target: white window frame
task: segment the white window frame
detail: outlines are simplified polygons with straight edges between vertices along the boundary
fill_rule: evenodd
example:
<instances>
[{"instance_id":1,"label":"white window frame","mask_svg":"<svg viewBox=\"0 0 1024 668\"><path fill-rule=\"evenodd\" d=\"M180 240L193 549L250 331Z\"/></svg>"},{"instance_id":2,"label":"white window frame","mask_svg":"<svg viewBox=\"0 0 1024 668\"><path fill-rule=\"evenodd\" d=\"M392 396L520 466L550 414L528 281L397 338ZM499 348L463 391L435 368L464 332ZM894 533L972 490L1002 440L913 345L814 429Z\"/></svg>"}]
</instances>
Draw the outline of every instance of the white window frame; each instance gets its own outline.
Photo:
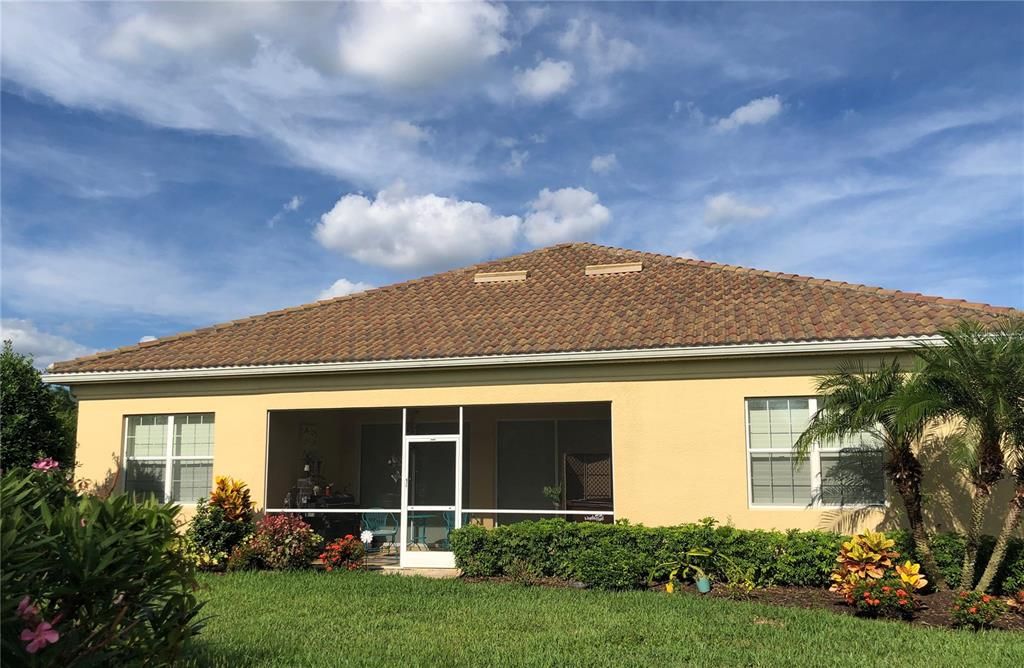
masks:
<instances>
[{"instance_id":1,"label":"white window frame","mask_svg":"<svg viewBox=\"0 0 1024 668\"><path fill-rule=\"evenodd\" d=\"M880 508L888 506L888 482L883 471L878 472L883 478L883 503L863 503L831 504L822 502L822 487L820 455L840 453L846 448L839 446L822 447L817 441L812 444L806 461L810 470L811 479L810 483L811 501L807 504L775 504L755 503L753 499L752 456L759 454L793 455L795 449L765 448L750 448L750 416L749 403L753 400L804 399L808 400L809 417L813 419L818 410L819 402L818 397L810 396L789 395L787 396L761 396L745 398L743 402L745 439L745 452L747 476L747 499L749 508L763 510L846 509Z\"/></svg>"},{"instance_id":2,"label":"white window frame","mask_svg":"<svg viewBox=\"0 0 1024 668\"><path fill-rule=\"evenodd\" d=\"M174 455L174 426L176 418L181 418L191 415L210 415L213 419L213 448L215 445L216 421L214 412L196 412L172 414L159 413L124 415L124 434L122 452L122 460L125 466L125 480L122 487L127 494L127 469L130 461L165 461L164 488L164 503L172 502L184 506L194 506L197 502L182 502L172 498L173 480L173 464L178 461L208 461L212 465L214 461L214 455L195 456ZM132 418L147 417L164 417L168 419L165 451L163 455L129 456L127 446L129 431L129 422Z\"/></svg>"}]
</instances>

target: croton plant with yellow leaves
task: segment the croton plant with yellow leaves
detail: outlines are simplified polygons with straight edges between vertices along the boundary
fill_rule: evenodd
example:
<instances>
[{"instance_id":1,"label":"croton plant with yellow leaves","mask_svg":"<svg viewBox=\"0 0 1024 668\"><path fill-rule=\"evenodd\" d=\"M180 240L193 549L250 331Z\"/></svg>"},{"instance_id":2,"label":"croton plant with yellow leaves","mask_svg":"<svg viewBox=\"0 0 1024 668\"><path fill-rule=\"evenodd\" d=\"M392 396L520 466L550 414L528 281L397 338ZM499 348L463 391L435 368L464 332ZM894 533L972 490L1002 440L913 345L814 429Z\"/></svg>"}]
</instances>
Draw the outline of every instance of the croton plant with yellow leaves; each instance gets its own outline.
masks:
<instances>
[{"instance_id":1,"label":"croton plant with yellow leaves","mask_svg":"<svg viewBox=\"0 0 1024 668\"><path fill-rule=\"evenodd\" d=\"M248 522L251 518L253 508L248 487L245 483L227 476L217 476L215 480L215 488L210 492L209 504L223 509L226 519L233 521L243 521Z\"/></svg>"},{"instance_id":2,"label":"croton plant with yellow leaves","mask_svg":"<svg viewBox=\"0 0 1024 668\"><path fill-rule=\"evenodd\" d=\"M901 554L894 550L895 541L889 538L882 532L868 531L854 536L850 541L844 542L837 560L838 565L831 575L832 585L830 590L839 593L848 599L854 588L866 580L879 580L888 576L893 577L893 568L901 583L912 590L918 590L926 586L928 582L920 572L920 565L908 560L901 565L894 565Z\"/></svg>"}]
</instances>

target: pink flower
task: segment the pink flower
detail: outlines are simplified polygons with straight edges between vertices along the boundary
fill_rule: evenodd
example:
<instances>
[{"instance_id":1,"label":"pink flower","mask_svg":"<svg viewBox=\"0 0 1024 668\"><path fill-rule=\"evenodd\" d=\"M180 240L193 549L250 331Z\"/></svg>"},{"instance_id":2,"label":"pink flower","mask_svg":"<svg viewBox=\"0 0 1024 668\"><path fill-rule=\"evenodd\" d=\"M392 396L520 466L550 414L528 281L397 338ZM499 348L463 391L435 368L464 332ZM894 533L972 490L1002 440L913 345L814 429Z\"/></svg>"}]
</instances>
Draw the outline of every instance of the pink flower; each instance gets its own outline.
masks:
<instances>
[{"instance_id":1,"label":"pink flower","mask_svg":"<svg viewBox=\"0 0 1024 668\"><path fill-rule=\"evenodd\" d=\"M56 643L60 636L58 631L54 629L50 623L44 621L39 623L34 630L24 629L20 635L20 639L27 644L25 648L29 654L33 654L48 645Z\"/></svg>"},{"instance_id":2,"label":"pink flower","mask_svg":"<svg viewBox=\"0 0 1024 668\"><path fill-rule=\"evenodd\" d=\"M32 605L30 597L26 594L20 601L17 608L17 613L20 618L27 621L31 621L35 618L39 611L37 607Z\"/></svg>"},{"instance_id":3,"label":"pink flower","mask_svg":"<svg viewBox=\"0 0 1024 668\"><path fill-rule=\"evenodd\" d=\"M32 469L48 472L59 468L59 463L51 457L47 457L39 460L32 464Z\"/></svg>"}]
</instances>

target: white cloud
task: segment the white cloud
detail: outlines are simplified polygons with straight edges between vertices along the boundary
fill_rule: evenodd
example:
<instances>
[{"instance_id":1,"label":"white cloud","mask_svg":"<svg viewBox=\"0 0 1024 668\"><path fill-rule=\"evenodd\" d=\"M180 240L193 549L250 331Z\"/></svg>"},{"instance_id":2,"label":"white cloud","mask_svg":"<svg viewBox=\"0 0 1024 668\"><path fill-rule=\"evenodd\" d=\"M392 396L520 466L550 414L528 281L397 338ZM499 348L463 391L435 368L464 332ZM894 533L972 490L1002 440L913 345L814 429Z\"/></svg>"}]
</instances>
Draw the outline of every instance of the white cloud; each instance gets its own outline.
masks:
<instances>
[{"instance_id":1,"label":"white cloud","mask_svg":"<svg viewBox=\"0 0 1024 668\"><path fill-rule=\"evenodd\" d=\"M96 352L95 350L82 345L68 338L39 330L31 320L5 318L0 321L0 339L11 340L15 351L24 354L32 355L36 367L44 369L54 362L67 360Z\"/></svg>"},{"instance_id":2,"label":"white cloud","mask_svg":"<svg viewBox=\"0 0 1024 668\"><path fill-rule=\"evenodd\" d=\"M1024 175L1024 139L1019 133L1008 133L993 140L974 143L967 143L953 147L944 158L946 159L945 172L954 177L1012 177L1020 180Z\"/></svg>"},{"instance_id":3,"label":"white cloud","mask_svg":"<svg viewBox=\"0 0 1024 668\"><path fill-rule=\"evenodd\" d=\"M139 343L145 343L154 341L158 340L156 339L158 338L152 335L145 335L141 337L140 336Z\"/></svg>"},{"instance_id":4,"label":"white cloud","mask_svg":"<svg viewBox=\"0 0 1024 668\"><path fill-rule=\"evenodd\" d=\"M430 130L406 121L395 121L392 125L392 130L394 134L400 138L416 142L428 141L432 136Z\"/></svg>"},{"instance_id":5,"label":"white cloud","mask_svg":"<svg viewBox=\"0 0 1024 668\"><path fill-rule=\"evenodd\" d=\"M67 243L44 246L29 246L4 240L3 289L5 304L24 312L61 318L70 322L112 318L124 325L133 320L154 316L194 325L228 320L297 303L308 288L308 278L300 269L289 266L294 260L291 249L277 246L261 247L254 242L222 257L212 274L209 262L188 249L180 249L173 245L150 244L118 235L100 235ZM274 280L257 280L253 277L265 274L268 266L275 266Z\"/></svg>"},{"instance_id":6,"label":"white cloud","mask_svg":"<svg viewBox=\"0 0 1024 668\"><path fill-rule=\"evenodd\" d=\"M521 34L525 34L530 32L543 22L550 12L550 8L546 5L529 5L522 13L519 20Z\"/></svg>"},{"instance_id":7,"label":"white cloud","mask_svg":"<svg viewBox=\"0 0 1024 668\"><path fill-rule=\"evenodd\" d=\"M782 109L782 104L779 95L774 95L755 99L736 109L727 117L719 119L715 124L716 129L723 131L732 130L744 125L754 125L764 123L778 115Z\"/></svg>"},{"instance_id":8,"label":"white cloud","mask_svg":"<svg viewBox=\"0 0 1024 668\"><path fill-rule=\"evenodd\" d=\"M108 58L124 61L138 61L188 56L203 52L240 60L251 56L257 47L258 34L272 32L288 22L290 9L284 3L254 3L243 11L225 11L213 3L202 3L192 7L149 5L140 11L120 7L111 13L113 28L98 44L99 53Z\"/></svg>"},{"instance_id":9,"label":"white cloud","mask_svg":"<svg viewBox=\"0 0 1024 668\"><path fill-rule=\"evenodd\" d=\"M340 278L327 288L321 291L318 296L319 301L365 291L376 287L367 283L358 281L354 282L344 278Z\"/></svg>"},{"instance_id":10,"label":"white cloud","mask_svg":"<svg viewBox=\"0 0 1024 668\"><path fill-rule=\"evenodd\" d=\"M531 209L524 220L524 231L527 239L533 244L544 245L582 239L596 232L612 219L611 211L600 203L597 195L583 188L565 188L554 191L544 188L531 204Z\"/></svg>"},{"instance_id":11,"label":"white cloud","mask_svg":"<svg viewBox=\"0 0 1024 668\"><path fill-rule=\"evenodd\" d=\"M600 155L596 155L591 159L590 166L591 171L601 174L604 174L609 172L619 165L615 154L610 152L610 154Z\"/></svg>"},{"instance_id":12,"label":"white cloud","mask_svg":"<svg viewBox=\"0 0 1024 668\"><path fill-rule=\"evenodd\" d=\"M766 217L772 214L773 208L769 206L757 206L743 203L730 193L721 193L707 198L705 204L704 219L706 223L713 225L725 225L730 223L754 220Z\"/></svg>"},{"instance_id":13,"label":"white cloud","mask_svg":"<svg viewBox=\"0 0 1024 668\"><path fill-rule=\"evenodd\" d=\"M296 211L302 206L304 199L298 195L293 195L288 201L284 203L279 211L267 221L267 226L273 228L287 213Z\"/></svg>"},{"instance_id":14,"label":"white cloud","mask_svg":"<svg viewBox=\"0 0 1024 668\"><path fill-rule=\"evenodd\" d=\"M503 35L509 14L503 6L474 2L410 4L368 3L355 5L352 22L341 31L339 55L343 67L349 72L390 85L417 87L434 85L446 81L467 70L479 65L505 50L509 44Z\"/></svg>"},{"instance_id":15,"label":"white cloud","mask_svg":"<svg viewBox=\"0 0 1024 668\"><path fill-rule=\"evenodd\" d=\"M515 86L520 95L534 101L544 101L568 90L574 83L574 68L572 64L566 61L557 61L550 59L544 59L534 68L518 72L515 78Z\"/></svg>"},{"instance_id":16,"label":"white cloud","mask_svg":"<svg viewBox=\"0 0 1024 668\"><path fill-rule=\"evenodd\" d=\"M156 126L253 138L274 147L293 163L322 171L366 187L378 188L403 177L423 189L447 188L477 176L473 163L475 145L470 140L456 149L423 151L423 135L394 117L401 106L380 87L381 79L436 84L482 57L505 47L500 31L506 9L477 2L410 6L330 3L131 3L66 5L24 4L5 6L2 54L5 81L42 94L65 106L125 114ZM354 66L366 76L351 76L338 52L365 46ZM389 49L402 30L407 30L392 54ZM395 24L381 22L394 14Z\"/></svg>"},{"instance_id":17,"label":"white cloud","mask_svg":"<svg viewBox=\"0 0 1024 668\"><path fill-rule=\"evenodd\" d=\"M502 165L502 169L506 174L513 175L522 174L525 163L529 160L529 151L522 151L513 149L510 153L508 160Z\"/></svg>"},{"instance_id":18,"label":"white cloud","mask_svg":"<svg viewBox=\"0 0 1024 668\"><path fill-rule=\"evenodd\" d=\"M521 223L519 216L497 216L484 204L430 194L418 196L406 194L403 184L398 183L382 191L372 200L360 194L350 194L341 198L330 211L322 215L314 233L315 237L324 247L344 253L361 262L395 269L406 270L444 267L507 251L515 243Z\"/></svg>"},{"instance_id":19,"label":"white cloud","mask_svg":"<svg viewBox=\"0 0 1024 668\"><path fill-rule=\"evenodd\" d=\"M574 18L569 21L566 30L559 38L559 45L565 52L581 52L587 63L589 71L599 76L609 75L637 65L641 59L641 52L633 43L618 37L607 38L597 23Z\"/></svg>"}]
</instances>

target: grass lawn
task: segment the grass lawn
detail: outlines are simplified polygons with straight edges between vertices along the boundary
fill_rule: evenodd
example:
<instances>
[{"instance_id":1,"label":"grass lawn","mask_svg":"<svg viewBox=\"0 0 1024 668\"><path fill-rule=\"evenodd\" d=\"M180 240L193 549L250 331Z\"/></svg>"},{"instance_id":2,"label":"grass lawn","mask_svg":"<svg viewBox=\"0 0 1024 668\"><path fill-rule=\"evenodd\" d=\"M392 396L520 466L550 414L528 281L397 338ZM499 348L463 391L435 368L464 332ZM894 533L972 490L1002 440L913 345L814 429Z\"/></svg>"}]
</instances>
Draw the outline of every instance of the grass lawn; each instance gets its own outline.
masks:
<instances>
[{"instance_id":1,"label":"grass lawn","mask_svg":"<svg viewBox=\"0 0 1024 668\"><path fill-rule=\"evenodd\" d=\"M863 620L836 614L731 601L644 592L615 593L440 580L371 573L256 573L203 577L207 622L191 660L195 665L232 666L488 666L632 666L643 665L816 666L884 665L957 666L1024 666L1024 634L914 628L901 623Z\"/></svg>"}]
</instances>

